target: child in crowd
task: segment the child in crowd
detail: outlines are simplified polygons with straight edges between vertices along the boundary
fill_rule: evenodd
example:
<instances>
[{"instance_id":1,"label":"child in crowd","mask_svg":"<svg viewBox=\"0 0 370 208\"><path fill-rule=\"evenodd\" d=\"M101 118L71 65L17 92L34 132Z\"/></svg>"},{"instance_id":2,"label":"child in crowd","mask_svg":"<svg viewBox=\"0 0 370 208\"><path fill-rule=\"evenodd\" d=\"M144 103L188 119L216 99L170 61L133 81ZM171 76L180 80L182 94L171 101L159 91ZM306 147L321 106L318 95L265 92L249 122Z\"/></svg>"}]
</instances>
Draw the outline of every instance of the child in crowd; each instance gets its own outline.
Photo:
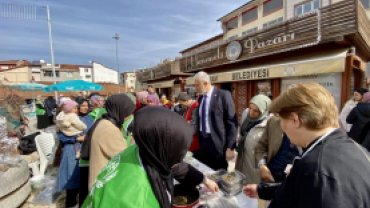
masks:
<instances>
[{"instance_id":1,"label":"child in crowd","mask_svg":"<svg viewBox=\"0 0 370 208\"><path fill-rule=\"evenodd\" d=\"M57 117L56 118L56 125L57 131L60 131L67 136L74 136L79 137L87 127L86 126L79 118L77 115L77 108L78 104L75 101L71 100L66 100L63 104L63 111L59 113ZM81 143L77 142L75 143L76 159L79 159L80 157Z\"/></svg>"}]
</instances>

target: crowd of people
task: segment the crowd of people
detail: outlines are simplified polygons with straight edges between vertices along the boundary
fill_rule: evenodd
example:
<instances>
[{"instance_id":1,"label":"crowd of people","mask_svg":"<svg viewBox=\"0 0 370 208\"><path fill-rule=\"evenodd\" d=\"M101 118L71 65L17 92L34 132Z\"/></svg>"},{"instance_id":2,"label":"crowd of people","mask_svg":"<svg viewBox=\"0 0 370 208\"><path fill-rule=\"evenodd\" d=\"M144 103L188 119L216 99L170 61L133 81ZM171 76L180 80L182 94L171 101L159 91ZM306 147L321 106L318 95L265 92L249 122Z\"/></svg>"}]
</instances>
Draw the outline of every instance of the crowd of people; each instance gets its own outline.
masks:
<instances>
[{"instance_id":1,"label":"crowd of people","mask_svg":"<svg viewBox=\"0 0 370 208\"><path fill-rule=\"evenodd\" d=\"M292 86L274 100L262 94L254 96L238 122L233 99L230 92L212 87L209 75L203 71L195 75L195 87L197 91L194 97L184 92L168 97L162 93L157 94L154 88L150 85L146 91L115 94L105 97L97 93L92 93L87 97L83 94L75 98L60 97L57 102L47 99L44 104L38 103L40 125L49 118L49 106L56 108L56 129L63 150L58 179L58 191L67 190L66 207L149 207L171 208L173 203L173 179L186 184L195 186L203 183L212 192L218 192L218 185L195 168L182 161L187 151L191 151L196 159L215 170L228 169L229 161L236 157L235 169L244 174L248 185L243 189L245 195L271 201L270 207L370 207L370 182L367 177L370 170L370 154L365 148L369 150L370 140L370 93L363 89L355 89L354 98L347 103L339 117L335 101L329 92L318 84L300 84Z\"/></svg>"}]
</instances>

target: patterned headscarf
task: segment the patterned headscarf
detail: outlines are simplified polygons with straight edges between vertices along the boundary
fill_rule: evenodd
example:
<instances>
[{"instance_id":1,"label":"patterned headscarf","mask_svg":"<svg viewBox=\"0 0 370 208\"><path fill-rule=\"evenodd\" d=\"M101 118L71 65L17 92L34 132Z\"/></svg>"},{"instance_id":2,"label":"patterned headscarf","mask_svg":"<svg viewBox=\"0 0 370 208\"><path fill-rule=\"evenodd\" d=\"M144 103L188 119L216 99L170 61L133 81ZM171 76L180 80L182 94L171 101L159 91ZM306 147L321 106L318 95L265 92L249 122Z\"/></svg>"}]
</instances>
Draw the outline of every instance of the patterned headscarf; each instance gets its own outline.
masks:
<instances>
[{"instance_id":1,"label":"patterned headscarf","mask_svg":"<svg viewBox=\"0 0 370 208\"><path fill-rule=\"evenodd\" d=\"M91 95L90 101L90 105L97 108L103 108L103 107L105 103L105 99L103 97L96 95L92 96Z\"/></svg>"}]
</instances>

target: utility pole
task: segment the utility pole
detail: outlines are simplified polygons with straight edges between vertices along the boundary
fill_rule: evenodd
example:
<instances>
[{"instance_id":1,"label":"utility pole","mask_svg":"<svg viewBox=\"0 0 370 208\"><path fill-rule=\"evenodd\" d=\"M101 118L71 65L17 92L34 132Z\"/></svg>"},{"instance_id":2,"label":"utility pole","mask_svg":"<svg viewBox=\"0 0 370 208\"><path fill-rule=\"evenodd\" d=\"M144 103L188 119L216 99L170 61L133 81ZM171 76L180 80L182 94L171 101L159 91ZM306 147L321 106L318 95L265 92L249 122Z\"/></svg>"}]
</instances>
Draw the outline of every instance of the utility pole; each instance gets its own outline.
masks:
<instances>
[{"instance_id":1,"label":"utility pole","mask_svg":"<svg viewBox=\"0 0 370 208\"><path fill-rule=\"evenodd\" d=\"M116 40L116 61L117 65L118 81L118 87L119 93L121 93L120 88L120 84L121 78L119 70L119 65L118 50L118 46L119 34L117 33L114 34L116 35L112 38Z\"/></svg>"},{"instance_id":2,"label":"utility pole","mask_svg":"<svg viewBox=\"0 0 370 208\"><path fill-rule=\"evenodd\" d=\"M50 14L50 10L48 4L46 7L47 11L47 15L48 27L49 33L50 49L51 57L52 67L53 79L55 85L56 83L56 78L55 67L54 56L53 49L52 38L51 27ZM55 99L58 100L57 90L56 92L55 90Z\"/></svg>"}]
</instances>

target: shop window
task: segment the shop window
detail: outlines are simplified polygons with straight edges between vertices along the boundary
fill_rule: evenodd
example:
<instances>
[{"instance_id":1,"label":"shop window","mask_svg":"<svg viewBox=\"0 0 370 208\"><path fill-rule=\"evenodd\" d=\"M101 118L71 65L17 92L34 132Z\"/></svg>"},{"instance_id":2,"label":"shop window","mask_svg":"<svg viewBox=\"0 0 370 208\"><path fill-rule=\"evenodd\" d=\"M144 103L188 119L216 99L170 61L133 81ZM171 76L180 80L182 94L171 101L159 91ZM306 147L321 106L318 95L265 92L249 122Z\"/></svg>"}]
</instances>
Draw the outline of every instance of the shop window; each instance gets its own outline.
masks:
<instances>
[{"instance_id":1,"label":"shop window","mask_svg":"<svg viewBox=\"0 0 370 208\"><path fill-rule=\"evenodd\" d=\"M360 0L362 4L365 9L369 9L370 7L370 0Z\"/></svg>"},{"instance_id":2,"label":"shop window","mask_svg":"<svg viewBox=\"0 0 370 208\"><path fill-rule=\"evenodd\" d=\"M255 7L249 10L242 14L242 23L243 25L258 19L258 6Z\"/></svg>"},{"instance_id":3,"label":"shop window","mask_svg":"<svg viewBox=\"0 0 370 208\"><path fill-rule=\"evenodd\" d=\"M245 36L251 33L258 31L258 27L254 27L254 28L247 30L242 33L242 36Z\"/></svg>"},{"instance_id":4,"label":"shop window","mask_svg":"<svg viewBox=\"0 0 370 208\"><path fill-rule=\"evenodd\" d=\"M265 16L271 13L273 13L273 12L283 8L283 0L267 0L269 1L265 1L263 5L263 15Z\"/></svg>"},{"instance_id":5,"label":"shop window","mask_svg":"<svg viewBox=\"0 0 370 208\"><path fill-rule=\"evenodd\" d=\"M226 23L226 28L228 31L234 29L238 27L238 17L236 17Z\"/></svg>"},{"instance_id":6,"label":"shop window","mask_svg":"<svg viewBox=\"0 0 370 208\"><path fill-rule=\"evenodd\" d=\"M53 77L53 72L44 72L44 77ZM58 71L56 73L55 71L56 77L60 77L60 75Z\"/></svg>"},{"instance_id":7,"label":"shop window","mask_svg":"<svg viewBox=\"0 0 370 208\"><path fill-rule=\"evenodd\" d=\"M304 14L320 8L320 0L313 0L315 1L310 1L300 5L296 7L295 11L295 15L297 16L302 15Z\"/></svg>"},{"instance_id":8,"label":"shop window","mask_svg":"<svg viewBox=\"0 0 370 208\"><path fill-rule=\"evenodd\" d=\"M265 28L279 23L283 21L284 20L283 17L280 17L276 19L263 24L263 28Z\"/></svg>"},{"instance_id":9,"label":"shop window","mask_svg":"<svg viewBox=\"0 0 370 208\"><path fill-rule=\"evenodd\" d=\"M206 49L208 48L206 44L205 46L201 47L200 51L203 51L208 50Z\"/></svg>"}]
</instances>

